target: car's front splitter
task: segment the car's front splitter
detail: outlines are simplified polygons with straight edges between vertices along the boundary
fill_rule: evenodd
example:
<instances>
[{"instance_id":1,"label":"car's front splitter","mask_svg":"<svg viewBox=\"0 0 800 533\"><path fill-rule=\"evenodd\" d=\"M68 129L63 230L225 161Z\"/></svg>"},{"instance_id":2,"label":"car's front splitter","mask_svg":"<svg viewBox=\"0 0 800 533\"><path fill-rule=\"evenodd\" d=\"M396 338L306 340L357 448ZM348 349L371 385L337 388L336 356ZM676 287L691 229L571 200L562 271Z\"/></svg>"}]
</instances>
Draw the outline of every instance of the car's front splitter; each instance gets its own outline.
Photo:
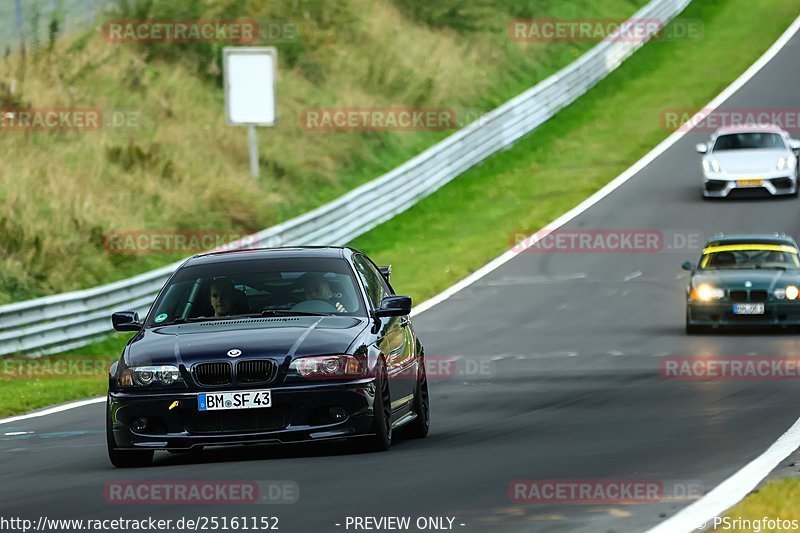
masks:
<instances>
[{"instance_id":1,"label":"car's front splitter","mask_svg":"<svg viewBox=\"0 0 800 533\"><path fill-rule=\"evenodd\" d=\"M110 392L109 406L114 438L118 449L152 449L187 450L199 447L238 444L303 442L345 438L370 433L372 428L372 407L375 394L374 380L368 379L345 383L323 383L293 387L263 387L271 390L273 406L265 408L207 411L198 411L197 392L165 393L152 394L137 392L132 393ZM134 429L134 425L143 421L145 429Z\"/></svg>"},{"instance_id":2,"label":"car's front splitter","mask_svg":"<svg viewBox=\"0 0 800 533\"><path fill-rule=\"evenodd\" d=\"M734 193L750 193L759 192L774 196L796 195L798 184L794 175L771 175L762 179L762 185L756 186L744 185L751 177L747 176L727 175L723 176L717 175L705 175L703 192L704 196L711 198L722 198L727 197Z\"/></svg>"},{"instance_id":3,"label":"car's front splitter","mask_svg":"<svg viewBox=\"0 0 800 533\"><path fill-rule=\"evenodd\" d=\"M800 326L800 302L765 302L764 314L754 315L737 315L733 313L733 302L693 302L687 303L687 322L692 325L701 326L761 327L778 326Z\"/></svg>"}]
</instances>

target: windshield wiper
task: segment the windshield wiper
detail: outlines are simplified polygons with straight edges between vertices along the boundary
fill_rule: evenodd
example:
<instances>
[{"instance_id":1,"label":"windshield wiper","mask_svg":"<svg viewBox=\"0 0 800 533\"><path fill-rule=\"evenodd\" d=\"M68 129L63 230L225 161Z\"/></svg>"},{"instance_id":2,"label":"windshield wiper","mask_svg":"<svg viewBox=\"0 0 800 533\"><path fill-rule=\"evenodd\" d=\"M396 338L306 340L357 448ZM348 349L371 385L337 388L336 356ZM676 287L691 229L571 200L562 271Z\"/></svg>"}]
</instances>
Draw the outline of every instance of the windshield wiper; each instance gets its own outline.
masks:
<instances>
[{"instance_id":1,"label":"windshield wiper","mask_svg":"<svg viewBox=\"0 0 800 533\"><path fill-rule=\"evenodd\" d=\"M333 316L333 313L321 313L284 310L265 310L258 313L252 313L221 316L212 316L181 318L177 318L172 321L152 324L148 327L158 327L208 321L227 320L232 320L246 318L258 318L270 316Z\"/></svg>"},{"instance_id":2,"label":"windshield wiper","mask_svg":"<svg viewBox=\"0 0 800 533\"><path fill-rule=\"evenodd\" d=\"M222 317L196 317L184 318L180 317L168 322L165 322L152 324L148 327L158 327L176 325L187 323L196 322L209 321L217 319Z\"/></svg>"},{"instance_id":3,"label":"windshield wiper","mask_svg":"<svg viewBox=\"0 0 800 533\"><path fill-rule=\"evenodd\" d=\"M278 310L265 310L255 316L322 316L329 316L333 313L302 312L304 311Z\"/></svg>"}]
</instances>

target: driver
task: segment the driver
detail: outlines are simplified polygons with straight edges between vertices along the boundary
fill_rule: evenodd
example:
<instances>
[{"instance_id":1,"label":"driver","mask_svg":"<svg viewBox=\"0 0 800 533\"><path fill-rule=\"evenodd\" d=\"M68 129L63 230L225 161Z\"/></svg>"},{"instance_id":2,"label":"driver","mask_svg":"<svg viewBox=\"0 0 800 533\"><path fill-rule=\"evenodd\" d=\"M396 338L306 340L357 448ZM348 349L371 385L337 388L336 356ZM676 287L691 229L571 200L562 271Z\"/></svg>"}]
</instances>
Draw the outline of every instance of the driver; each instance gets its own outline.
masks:
<instances>
[{"instance_id":1,"label":"driver","mask_svg":"<svg viewBox=\"0 0 800 533\"><path fill-rule=\"evenodd\" d=\"M327 302L334 306L338 312L343 313L348 312L342 303L335 299L331 287L321 274L315 273L308 273L303 278L304 297L306 301L311 300L322 300Z\"/></svg>"},{"instance_id":2,"label":"driver","mask_svg":"<svg viewBox=\"0 0 800 533\"><path fill-rule=\"evenodd\" d=\"M209 293L210 303L214 311L214 317L235 315L246 313L246 303L243 293L235 288L234 284L229 280L225 278L217 278L212 281Z\"/></svg>"}]
</instances>

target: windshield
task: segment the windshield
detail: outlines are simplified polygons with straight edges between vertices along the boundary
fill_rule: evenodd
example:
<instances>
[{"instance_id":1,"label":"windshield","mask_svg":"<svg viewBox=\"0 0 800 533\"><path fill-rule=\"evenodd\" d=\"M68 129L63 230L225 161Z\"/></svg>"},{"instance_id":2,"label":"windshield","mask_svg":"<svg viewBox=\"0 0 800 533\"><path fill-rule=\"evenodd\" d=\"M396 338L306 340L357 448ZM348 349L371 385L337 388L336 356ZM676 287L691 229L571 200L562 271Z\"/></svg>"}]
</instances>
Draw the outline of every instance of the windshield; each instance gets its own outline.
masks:
<instances>
[{"instance_id":1,"label":"windshield","mask_svg":"<svg viewBox=\"0 0 800 533\"><path fill-rule=\"evenodd\" d=\"M786 147L781 135L776 133L749 132L745 133L726 134L719 136L716 141L714 146L713 151L756 149L785 149Z\"/></svg>"},{"instance_id":2,"label":"windshield","mask_svg":"<svg viewBox=\"0 0 800 533\"><path fill-rule=\"evenodd\" d=\"M161 292L148 317L146 326L163 325L177 322L211 320L229 317L253 317L277 314L310 314L356 316L365 316L364 306L349 264L344 259L318 258L251 259L190 266L180 269Z\"/></svg>"},{"instance_id":3,"label":"windshield","mask_svg":"<svg viewBox=\"0 0 800 533\"><path fill-rule=\"evenodd\" d=\"M800 263L797 250L787 246L757 246L752 245L739 248L731 246L720 246L705 250L699 269L706 270L751 269L767 269L798 270Z\"/></svg>"}]
</instances>

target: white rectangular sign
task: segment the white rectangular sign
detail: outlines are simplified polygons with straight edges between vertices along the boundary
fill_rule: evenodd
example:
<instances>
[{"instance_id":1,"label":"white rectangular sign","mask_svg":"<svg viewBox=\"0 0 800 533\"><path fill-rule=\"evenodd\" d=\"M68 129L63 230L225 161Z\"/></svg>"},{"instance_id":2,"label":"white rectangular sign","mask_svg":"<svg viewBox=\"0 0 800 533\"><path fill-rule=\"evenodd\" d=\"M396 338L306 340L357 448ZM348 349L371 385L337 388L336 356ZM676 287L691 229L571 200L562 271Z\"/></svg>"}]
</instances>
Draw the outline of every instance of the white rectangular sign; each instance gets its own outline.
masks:
<instances>
[{"instance_id":1,"label":"white rectangular sign","mask_svg":"<svg viewBox=\"0 0 800 533\"><path fill-rule=\"evenodd\" d=\"M277 67L277 50L273 47L225 47L223 51L223 73L224 79L226 118L229 125L248 125L273 126L277 120L276 89Z\"/></svg>"}]
</instances>

